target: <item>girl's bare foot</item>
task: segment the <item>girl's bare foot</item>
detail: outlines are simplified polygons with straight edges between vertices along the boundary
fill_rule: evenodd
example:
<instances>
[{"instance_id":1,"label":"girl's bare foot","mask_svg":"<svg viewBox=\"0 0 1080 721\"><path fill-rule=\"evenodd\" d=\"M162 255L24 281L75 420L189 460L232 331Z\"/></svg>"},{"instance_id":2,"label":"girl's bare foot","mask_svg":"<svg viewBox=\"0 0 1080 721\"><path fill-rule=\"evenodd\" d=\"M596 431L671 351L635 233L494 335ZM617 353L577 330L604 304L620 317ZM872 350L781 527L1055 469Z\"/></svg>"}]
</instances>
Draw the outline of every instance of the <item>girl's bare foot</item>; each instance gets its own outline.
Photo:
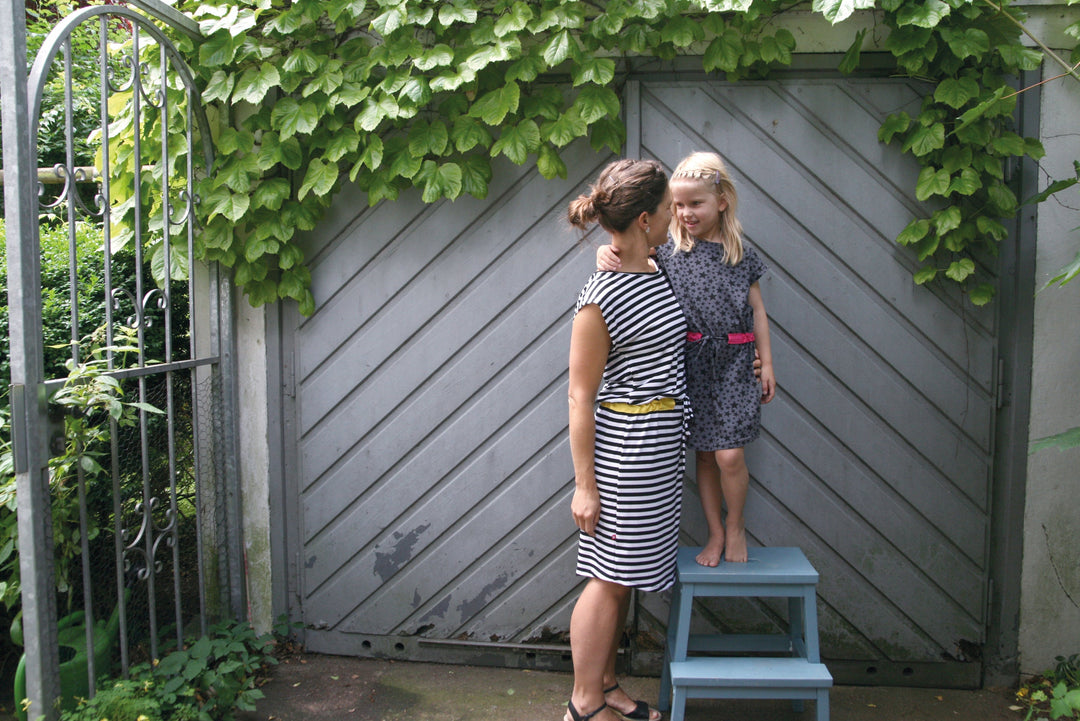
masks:
<instances>
[{"instance_id":1,"label":"girl's bare foot","mask_svg":"<svg viewBox=\"0 0 1080 721\"><path fill-rule=\"evenodd\" d=\"M726 538L725 545L726 549L725 560L729 562L743 563L748 561L747 543L744 524L740 523L736 524L729 521L726 526Z\"/></svg>"},{"instance_id":2,"label":"girl's bare foot","mask_svg":"<svg viewBox=\"0 0 1080 721\"><path fill-rule=\"evenodd\" d=\"M722 532L718 534L710 534L708 541L696 558L698 564L708 567L716 567L719 563L724 553L725 545L725 536Z\"/></svg>"}]
</instances>

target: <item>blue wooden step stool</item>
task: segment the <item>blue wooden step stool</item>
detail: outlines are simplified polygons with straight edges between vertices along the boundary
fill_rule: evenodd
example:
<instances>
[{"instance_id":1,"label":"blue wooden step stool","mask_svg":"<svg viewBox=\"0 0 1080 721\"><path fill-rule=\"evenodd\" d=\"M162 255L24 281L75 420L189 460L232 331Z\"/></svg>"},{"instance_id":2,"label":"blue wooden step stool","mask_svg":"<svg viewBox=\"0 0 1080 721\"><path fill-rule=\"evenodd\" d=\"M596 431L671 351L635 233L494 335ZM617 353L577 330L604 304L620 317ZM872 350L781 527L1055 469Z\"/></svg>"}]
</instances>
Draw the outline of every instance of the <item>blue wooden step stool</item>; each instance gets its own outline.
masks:
<instances>
[{"instance_id":1,"label":"blue wooden step stool","mask_svg":"<svg viewBox=\"0 0 1080 721\"><path fill-rule=\"evenodd\" d=\"M792 699L800 711L803 699L815 700L816 721L829 721L828 689L832 686L832 676L820 661L816 603L818 574L798 547L750 548L747 564L722 562L716 567L700 566L695 559L701 548L683 547L678 550L678 574L672 597L658 708L663 711L671 710L670 721L683 721L687 698L709 698ZM693 600L698 597L767 597L788 599L789 625L788 634L690 634ZM744 653L784 654L770 657L730 655ZM727 656L691 656L691 652L723 653Z\"/></svg>"}]
</instances>

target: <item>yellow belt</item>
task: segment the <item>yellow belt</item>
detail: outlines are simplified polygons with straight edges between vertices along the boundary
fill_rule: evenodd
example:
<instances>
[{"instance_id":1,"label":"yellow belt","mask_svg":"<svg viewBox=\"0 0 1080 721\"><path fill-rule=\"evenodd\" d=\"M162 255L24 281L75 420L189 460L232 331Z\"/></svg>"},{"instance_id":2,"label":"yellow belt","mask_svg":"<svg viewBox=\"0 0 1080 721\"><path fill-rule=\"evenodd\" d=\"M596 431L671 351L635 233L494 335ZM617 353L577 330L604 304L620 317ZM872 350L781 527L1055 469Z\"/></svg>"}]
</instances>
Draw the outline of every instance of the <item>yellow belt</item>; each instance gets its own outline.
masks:
<instances>
[{"instance_id":1,"label":"yellow belt","mask_svg":"<svg viewBox=\"0 0 1080 721\"><path fill-rule=\"evenodd\" d=\"M630 414L645 414L663 410L674 410L676 406L675 398L660 398L641 404L634 404L619 402L602 402L598 405L613 411Z\"/></svg>"}]
</instances>

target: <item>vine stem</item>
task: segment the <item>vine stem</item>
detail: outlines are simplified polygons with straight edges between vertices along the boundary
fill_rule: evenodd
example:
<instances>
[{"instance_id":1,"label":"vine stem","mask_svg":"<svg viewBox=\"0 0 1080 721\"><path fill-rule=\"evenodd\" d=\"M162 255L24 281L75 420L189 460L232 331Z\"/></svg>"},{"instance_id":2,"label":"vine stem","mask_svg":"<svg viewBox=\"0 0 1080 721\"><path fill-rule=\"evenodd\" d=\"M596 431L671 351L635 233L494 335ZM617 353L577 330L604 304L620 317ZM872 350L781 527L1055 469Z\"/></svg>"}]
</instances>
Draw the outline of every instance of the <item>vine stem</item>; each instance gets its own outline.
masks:
<instances>
[{"instance_id":1,"label":"vine stem","mask_svg":"<svg viewBox=\"0 0 1080 721\"><path fill-rule=\"evenodd\" d=\"M1077 71L1078 66L1071 66L1046 45L1038 38L1029 31L1025 25L1004 10L1002 6L996 4L991 0L984 0L982 1L1009 19L1008 20L1014 24L1042 50L1056 62L1063 67L1068 75L1080 82L1080 75Z\"/></svg>"}]
</instances>

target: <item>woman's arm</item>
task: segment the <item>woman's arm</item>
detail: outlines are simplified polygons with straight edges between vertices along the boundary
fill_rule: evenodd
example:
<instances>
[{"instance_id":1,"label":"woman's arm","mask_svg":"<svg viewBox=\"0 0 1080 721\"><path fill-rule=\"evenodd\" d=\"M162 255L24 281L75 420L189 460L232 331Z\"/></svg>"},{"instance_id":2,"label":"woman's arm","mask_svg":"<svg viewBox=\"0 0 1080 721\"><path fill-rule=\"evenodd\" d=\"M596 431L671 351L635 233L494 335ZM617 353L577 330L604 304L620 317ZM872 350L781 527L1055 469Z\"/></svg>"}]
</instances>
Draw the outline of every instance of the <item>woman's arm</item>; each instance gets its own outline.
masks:
<instances>
[{"instance_id":1,"label":"woman's arm","mask_svg":"<svg viewBox=\"0 0 1080 721\"><path fill-rule=\"evenodd\" d=\"M571 509L576 525L587 534L593 535L601 512L599 493L596 485L594 460L595 444L594 404L602 379L610 347L610 337L600 309L597 305L591 304L580 308L573 321L569 365L569 417L570 443L575 475L575 489Z\"/></svg>"},{"instance_id":2,"label":"woman's arm","mask_svg":"<svg viewBox=\"0 0 1080 721\"><path fill-rule=\"evenodd\" d=\"M755 282L750 286L748 300L753 309L755 345L757 353L761 361L760 379L762 387L762 403L768 403L774 398L776 389L776 381L773 366L768 320L759 284Z\"/></svg>"}]
</instances>

